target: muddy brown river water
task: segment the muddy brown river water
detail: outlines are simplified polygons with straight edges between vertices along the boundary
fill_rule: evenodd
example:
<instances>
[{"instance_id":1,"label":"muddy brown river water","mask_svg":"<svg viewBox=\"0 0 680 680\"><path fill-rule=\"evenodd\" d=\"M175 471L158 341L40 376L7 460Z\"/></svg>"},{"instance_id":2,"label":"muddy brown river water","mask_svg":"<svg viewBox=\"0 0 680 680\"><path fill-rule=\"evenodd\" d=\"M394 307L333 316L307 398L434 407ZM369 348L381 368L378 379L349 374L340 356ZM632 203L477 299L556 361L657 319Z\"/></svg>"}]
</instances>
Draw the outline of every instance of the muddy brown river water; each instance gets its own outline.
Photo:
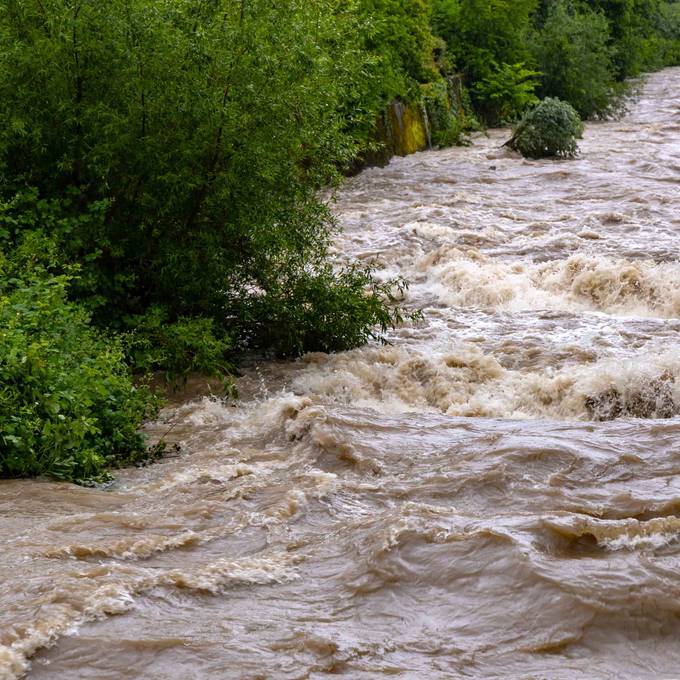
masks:
<instances>
[{"instance_id":1,"label":"muddy brown river water","mask_svg":"<svg viewBox=\"0 0 680 680\"><path fill-rule=\"evenodd\" d=\"M203 398L168 410L149 430L157 436L170 426L182 452L147 468L122 471L111 489L89 489L38 480L0 483L0 679L69 680L205 679L440 678L606 679L680 678L680 68L652 75L624 120L589 124L577 161L525 161L501 146L507 130L477 136L471 147L415 154L348 180L335 207L345 230L337 246L341 257L379 261L379 276L405 275L412 283L404 304L423 310L424 320L391 333L391 344L249 368L241 382L245 400L238 407Z\"/></svg>"}]
</instances>

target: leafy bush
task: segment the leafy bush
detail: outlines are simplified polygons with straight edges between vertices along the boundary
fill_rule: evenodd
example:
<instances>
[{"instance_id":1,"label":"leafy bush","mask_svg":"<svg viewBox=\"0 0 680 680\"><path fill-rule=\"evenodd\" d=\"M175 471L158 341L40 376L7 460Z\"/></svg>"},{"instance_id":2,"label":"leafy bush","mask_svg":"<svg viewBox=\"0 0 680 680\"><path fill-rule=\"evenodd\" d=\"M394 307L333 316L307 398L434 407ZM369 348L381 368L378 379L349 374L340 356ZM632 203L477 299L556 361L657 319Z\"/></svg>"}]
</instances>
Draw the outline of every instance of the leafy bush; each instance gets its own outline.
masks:
<instances>
[{"instance_id":1,"label":"leafy bush","mask_svg":"<svg viewBox=\"0 0 680 680\"><path fill-rule=\"evenodd\" d=\"M665 2L661 5L657 19L657 33L661 42L659 48L662 54L663 61L664 65L676 65L680 64L680 3L674 2Z\"/></svg>"},{"instance_id":2,"label":"leafy bush","mask_svg":"<svg viewBox=\"0 0 680 680\"><path fill-rule=\"evenodd\" d=\"M519 151L525 156L535 158L556 156L565 157L574 157L578 150L577 140L581 138L583 130L583 124L576 110L569 104L554 98L547 98L525 115L517 126L512 137L507 143L510 147Z\"/></svg>"},{"instance_id":3,"label":"leafy bush","mask_svg":"<svg viewBox=\"0 0 680 680\"><path fill-rule=\"evenodd\" d=\"M526 109L538 103L538 97L534 94L539 82L536 79L541 73L526 68L522 62L515 64L504 64L495 67L495 71L474 86L474 90L481 102L485 104L487 109L494 112L497 122L509 122L518 119Z\"/></svg>"},{"instance_id":4,"label":"leafy bush","mask_svg":"<svg viewBox=\"0 0 680 680\"><path fill-rule=\"evenodd\" d=\"M147 457L145 444L137 429L154 404L148 391L134 386L128 371L120 342L105 337L89 325L88 315L78 306L66 300L68 276L52 277L38 270L22 278L6 277L6 270L0 288L0 477L15 477L45 474L58 479L79 480L101 477L106 467L136 462Z\"/></svg>"},{"instance_id":5,"label":"leafy bush","mask_svg":"<svg viewBox=\"0 0 680 680\"><path fill-rule=\"evenodd\" d=\"M589 0L590 4L605 15L609 23L611 39L613 61L615 74L618 80L623 80L632 76L636 76L645 71L655 70L673 62L672 55L667 49L673 47L667 43L668 29L672 27L672 19L669 15L669 8L677 7L677 3L660 0Z\"/></svg>"},{"instance_id":6,"label":"leafy bush","mask_svg":"<svg viewBox=\"0 0 680 680\"><path fill-rule=\"evenodd\" d=\"M148 373L163 371L167 381L172 382L185 379L190 373L195 372L206 376L219 377L227 380L231 370L227 357L232 347L232 340L225 334L215 335L214 320L207 318L181 318L173 322L169 322L167 310L159 306L152 306L145 314L126 320L127 325L133 330L126 335L124 345L129 362L135 372Z\"/></svg>"},{"instance_id":7,"label":"leafy bush","mask_svg":"<svg viewBox=\"0 0 680 680\"><path fill-rule=\"evenodd\" d=\"M436 146L458 143L461 130L460 120L452 112L444 74L448 74L448 63L444 65L446 49L445 43L434 36L430 22L431 0L357 0L361 27L357 32L357 40L367 59L363 74L353 89L353 96L344 103L342 112L349 125L349 130L359 143L361 150L351 170L356 171L367 165L385 165L397 149L404 151L403 140L398 139L390 117L390 108L395 101L416 112L424 108L430 117L432 140Z\"/></svg>"},{"instance_id":8,"label":"leafy bush","mask_svg":"<svg viewBox=\"0 0 680 680\"><path fill-rule=\"evenodd\" d=\"M445 81L442 80L422 86L422 96L430 127L432 144L436 147L446 147L460 143L463 130L466 122L460 114L453 106L454 97L450 93Z\"/></svg>"},{"instance_id":9,"label":"leafy bush","mask_svg":"<svg viewBox=\"0 0 680 680\"><path fill-rule=\"evenodd\" d=\"M335 272L328 264L318 263L316 267L299 272L287 280L280 280L276 288L270 288L266 294L251 297L247 300L234 324L250 336L241 340L245 343L276 348L275 354L280 357L296 356L305 351L333 352L346 350L361 345L372 339L381 339L383 333L403 320L402 311L384 302L397 303L397 297L407 286L401 279L379 283L373 278L371 269L360 266L350 266Z\"/></svg>"},{"instance_id":10,"label":"leafy bush","mask_svg":"<svg viewBox=\"0 0 680 680\"><path fill-rule=\"evenodd\" d=\"M370 57L369 64L371 78L367 82L369 89L364 95L377 97L375 111L397 97L405 101L418 99L417 84L427 82L438 77L433 58L434 38L430 29L429 0L359 0L358 6L365 30L359 33L363 48Z\"/></svg>"},{"instance_id":11,"label":"leafy bush","mask_svg":"<svg viewBox=\"0 0 680 680\"><path fill-rule=\"evenodd\" d=\"M532 28L531 18L537 4L537 0L432 0L433 10L433 28L436 34L445 40L451 60L455 68L464 75L466 84L470 89L475 107L488 122L496 122L503 118L498 106L505 103L504 98L497 100L488 95L498 90L491 82L499 76L507 82L510 73L499 73L499 65L531 64L531 54L528 47L528 37ZM480 90L475 87L486 80L487 87Z\"/></svg>"},{"instance_id":12,"label":"leafy bush","mask_svg":"<svg viewBox=\"0 0 680 680\"><path fill-rule=\"evenodd\" d=\"M528 61L527 37L531 27L531 17L537 5L536 0L433 0L433 26L436 33L446 41L453 61L468 77L470 83L480 82L492 73L496 64L513 64Z\"/></svg>"},{"instance_id":13,"label":"leafy bush","mask_svg":"<svg viewBox=\"0 0 680 680\"><path fill-rule=\"evenodd\" d=\"M432 0L432 23L435 34L445 40L453 68L464 75L466 86L470 89L475 107L484 120L492 123L510 117L499 108L513 91L513 76L507 65L525 64L528 70L537 70L544 74L538 95L557 97L569 102L585 117L603 116L619 112L626 78L680 61L680 33L677 28L680 5L676 1L660 0Z\"/></svg>"},{"instance_id":14,"label":"leafy bush","mask_svg":"<svg viewBox=\"0 0 680 680\"><path fill-rule=\"evenodd\" d=\"M616 82L613 60L614 52L610 43L611 39L607 17L601 12L594 11L585 6L578 6L566 0L557 0L550 6L545 23L535 37L533 43L533 50L537 65L543 76L540 91L541 96L556 97L570 103L583 118L606 115L615 110L620 101L622 86Z\"/></svg>"}]
</instances>

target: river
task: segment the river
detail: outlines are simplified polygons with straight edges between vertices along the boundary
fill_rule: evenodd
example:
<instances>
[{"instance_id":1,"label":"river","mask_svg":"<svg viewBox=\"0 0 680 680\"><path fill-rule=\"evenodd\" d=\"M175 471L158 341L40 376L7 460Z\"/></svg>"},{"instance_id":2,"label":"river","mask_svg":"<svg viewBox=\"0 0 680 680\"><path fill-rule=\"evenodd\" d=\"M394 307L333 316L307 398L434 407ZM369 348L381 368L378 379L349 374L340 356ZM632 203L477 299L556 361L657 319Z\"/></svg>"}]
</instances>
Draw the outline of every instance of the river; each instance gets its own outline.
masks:
<instances>
[{"instance_id":1,"label":"river","mask_svg":"<svg viewBox=\"0 0 680 680\"><path fill-rule=\"evenodd\" d=\"M416 154L348 180L334 206L345 231L336 244L340 258L379 262L379 277L402 275L412 282L403 304L423 311L423 319L392 332L387 346L375 344L335 356L311 354L298 361L263 363L244 372L240 405L201 398L168 410L148 430L179 444L179 451L150 467L121 471L111 489L82 488L48 481L16 481L0 483L0 677L67 680L212 679L428 678L621 679L680 678L680 98L680 68L651 75L623 120L589 124L577 160L527 161L501 146L509 132L497 129L475 137L471 146Z\"/></svg>"}]
</instances>

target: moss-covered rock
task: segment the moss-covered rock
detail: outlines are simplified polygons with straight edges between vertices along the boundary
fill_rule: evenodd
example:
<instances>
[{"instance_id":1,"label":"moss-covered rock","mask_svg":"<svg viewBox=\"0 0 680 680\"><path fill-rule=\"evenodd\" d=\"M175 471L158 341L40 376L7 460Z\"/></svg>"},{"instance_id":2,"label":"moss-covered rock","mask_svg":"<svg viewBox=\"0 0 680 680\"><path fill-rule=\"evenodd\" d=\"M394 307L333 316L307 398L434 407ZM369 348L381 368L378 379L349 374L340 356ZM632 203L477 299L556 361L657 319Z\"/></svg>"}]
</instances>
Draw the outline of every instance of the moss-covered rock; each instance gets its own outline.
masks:
<instances>
[{"instance_id":1,"label":"moss-covered rock","mask_svg":"<svg viewBox=\"0 0 680 680\"><path fill-rule=\"evenodd\" d=\"M428 145L428 136L424 116L421 110L410 104L394 101L387 112L388 122L387 130L389 137L389 142L394 155L405 156L425 149Z\"/></svg>"}]
</instances>

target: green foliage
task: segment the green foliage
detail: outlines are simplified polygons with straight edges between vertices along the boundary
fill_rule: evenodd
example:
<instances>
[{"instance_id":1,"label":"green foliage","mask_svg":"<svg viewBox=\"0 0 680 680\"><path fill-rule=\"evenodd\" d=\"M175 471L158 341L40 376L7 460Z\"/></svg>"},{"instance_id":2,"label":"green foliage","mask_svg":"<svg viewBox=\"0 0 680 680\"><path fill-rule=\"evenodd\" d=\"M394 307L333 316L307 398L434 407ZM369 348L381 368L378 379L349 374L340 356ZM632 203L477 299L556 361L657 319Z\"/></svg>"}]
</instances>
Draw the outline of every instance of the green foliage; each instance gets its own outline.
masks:
<instances>
[{"instance_id":1,"label":"green foliage","mask_svg":"<svg viewBox=\"0 0 680 680\"><path fill-rule=\"evenodd\" d=\"M557 97L570 102L583 116L594 117L618 113L625 88L621 84L628 77L680 61L680 29L678 21L680 3L660 0L432 0L433 12L432 17L433 31L446 42L450 70L459 70L471 92L475 109L485 122L494 124L517 116L525 105L531 105L533 77L524 78L518 73L520 68L544 74L537 95Z\"/></svg>"},{"instance_id":2,"label":"green foliage","mask_svg":"<svg viewBox=\"0 0 680 680\"><path fill-rule=\"evenodd\" d=\"M445 43L433 35L430 23L431 0L358 0L362 28L357 37L367 60L363 78L359 79L354 95L343 108L343 114L351 123L351 133L359 142L362 148L357 163L359 168L366 164L383 164L388 161L394 150L403 146L394 136L394 131L390 124L388 109L395 101L409 105L412 110L430 109L432 102L423 100L423 90L432 87L446 89L445 75ZM459 139L459 121L450 115L436 119L441 126L433 125L433 136L454 143ZM451 106L448 101L445 106L450 110Z\"/></svg>"},{"instance_id":3,"label":"green foliage","mask_svg":"<svg viewBox=\"0 0 680 680\"><path fill-rule=\"evenodd\" d=\"M125 320L127 324L132 330L125 338L125 348L129 363L135 371L143 373L164 372L167 381L171 382L184 379L193 372L213 377L221 377L229 383L231 368L227 360L228 354L232 347L231 339L224 334L216 335L213 318L181 318L173 322L168 321L168 311L161 306L152 306L142 315Z\"/></svg>"},{"instance_id":4,"label":"green foliage","mask_svg":"<svg viewBox=\"0 0 680 680\"><path fill-rule=\"evenodd\" d=\"M292 357L307 351L338 351L380 338L403 317L397 305L404 281L378 281L372 268L333 266L329 253L336 226L321 190L339 183L343 172L378 149L376 126L391 102L400 101L421 141L420 110L428 117L433 145L455 144L478 117L488 123L513 120L533 104L540 71L540 95L567 100L585 117L612 113L626 77L680 60L680 4L662 0L214 0L3 0L0 16L0 375L0 476L44 473L69 480L97 477L107 465L139 460L146 452L136 429L151 403L147 391L133 387L127 367L180 379L192 371L226 376L230 360L245 350ZM548 98L522 118L511 143L528 155L573 156L581 129L580 118L567 104Z\"/></svg>"},{"instance_id":5,"label":"green foliage","mask_svg":"<svg viewBox=\"0 0 680 680\"><path fill-rule=\"evenodd\" d=\"M351 135L352 123L340 115L347 103L362 93L371 61L353 47L359 20L353 3L325 0L314 3L222 0L198 4L190 0L112 0L103 4L77 0L10 2L0 17L0 34L6 47L0 56L0 193L8 201L22 186L30 185L36 212L49 232L57 237L66 260L82 263L82 285L74 287L73 294L87 301L96 321L126 331L126 321L148 319L146 310L163 307L166 324L177 324L174 340L152 331L150 342L159 344L171 368L187 358L195 365L205 365L192 348L195 338L213 336L209 356L216 357L231 338L275 338L230 328L243 307L261 308L256 298L277 295L283 282L301 275L300 290L308 290L304 264L324 261L333 227L327 207L318 198L319 189L340 179L339 170L350 162L361 144ZM427 27L425 2L413 0L406 7L393 2L376 30L415 78L426 75L420 33L408 38L396 15L418 11L423 32ZM357 318L358 324L381 324L371 301ZM160 365L160 360L148 357L141 364Z\"/></svg>"},{"instance_id":6,"label":"green foliage","mask_svg":"<svg viewBox=\"0 0 680 680\"><path fill-rule=\"evenodd\" d=\"M524 116L517 126L511 139L507 144L527 157L536 158L557 156L566 158L573 157L577 154L578 146L577 140L581 138L583 130L583 124L576 110L568 103L552 98L546 98Z\"/></svg>"},{"instance_id":7,"label":"green foliage","mask_svg":"<svg viewBox=\"0 0 680 680\"><path fill-rule=\"evenodd\" d=\"M464 72L471 82L479 82L491 75L497 64L514 64L528 61L527 37L530 26L530 18L536 6L536 0L433 0L433 25L437 34L444 38L448 45L451 57L458 68Z\"/></svg>"},{"instance_id":8,"label":"green foliage","mask_svg":"<svg viewBox=\"0 0 680 680\"><path fill-rule=\"evenodd\" d=\"M428 0L359 0L360 13L365 22L366 30L363 34L363 48L372 56L371 65L374 70L370 83L372 92L383 106L396 98L414 101L418 98L417 84L438 78L433 58L434 39L430 27L430 9Z\"/></svg>"},{"instance_id":9,"label":"green foliage","mask_svg":"<svg viewBox=\"0 0 680 680\"><path fill-rule=\"evenodd\" d=\"M574 5L568 0L555 0L549 9L545 23L534 40L533 47L539 70L543 73L541 95L556 97L568 102L584 117L602 116L611 112L621 91L615 82L613 64L613 50L610 44L609 24L605 15L601 12Z\"/></svg>"},{"instance_id":10,"label":"green foliage","mask_svg":"<svg viewBox=\"0 0 680 680\"><path fill-rule=\"evenodd\" d=\"M45 474L58 479L83 480L102 477L107 467L141 461L148 456L142 437L136 430L154 405L147 389L134 387L125 362L121 344L114 339L107 338L90 326L88 315L81 307L66 300L69 276L52 276L36 262L44 258L35 249L46 244L32 235L16 249L12 262L3 253L0 270L0 477L14 477Z\"/></svg>"},{"instance_id":11,"label":"green foliage","mask_svg":"<svg viewBox=\"0 0 680 680\"><path fill-rule=\"evenodd\" d=\"M242 311L243 326L253 333L255 345L275 347L279 357L298 356L303 350L329 352L347 350L373 339L382 339L382 333L403 320L402 314L398 308L385 305L385 301L396 303L396 298L407 285L401 280L379 283L373 278L371 269L352 265L335 273L328 264L293 277L265 295L249 299Z\"/></svg>"},{"instance_id":12,"label":"green foliage","mask_svg":"<svg viewBox=\"0 0 680 680\"><path fill-rule=\"evenodd\" d=\"M662 8L665 3L660 0L589 0L590 5L603 13L608 20L612 42L612 52L614 72L619 80L638 75L643 71L661 68L664 64L663 51L660 47L662 24Z\"/></svg>"},{"instance_id":13,"label":"green foliage","mask_svg":"<svg viewBox=\"0 0 680 680\"><path fill-rule=\"evenodd\" d=\"M515 64L504 64L497 66L493 72L475 86L474 90L480 100L495 112L499 122L508 122L518 119L526 109L538 103L538 98L534 92L538 84L536 79L541 73L526 68L522 62Z\"/></svg>"},{"instance_id":14,"label":"green foliage","mask_svg":"<svg viewBox=\"0 0 680 680\"><path fill-rule=\"evenodd\" d=\"M471 88L474 105L487 121L495 122L505 117L498 108L509 105L507 96L491 97L493 93L499 93L504 89L514 90L518 83L513 83L512 65L531 63L531 55L528 48L528 38L531 28L531 18L536 6L536 0L433 0L433 26L435 33L445 40L451 61L456 69L463 73L467 86ZM510 95L511 100L516 93L520 99L523 95L513 90Z\"/></svg>"},{"instance_id":15,"label":"green foliage","mask_svg":"<svg viewBox=\"0 0 680 680\"><path fill-rule=\"evenodd\" d=\"M662 54L662 60L664 65L680 65L680 3L676 2L663 2L659 9L659 14L657 18L657 50Z\"/></svg>"},{"instance_id":16,"label":"green foliage","mask_svg":"<svg viewBox=\"0 0 680 680\"><path fill-rule=\"evenodd\" d=\"M441 80L423 86L422 91L423 104L429 121L431 136L431 141L434 147L442 148L460 143L465 124L464 118L453 106L454 97L449 90L445 81Z\"/></svg>"}]
</instances>

